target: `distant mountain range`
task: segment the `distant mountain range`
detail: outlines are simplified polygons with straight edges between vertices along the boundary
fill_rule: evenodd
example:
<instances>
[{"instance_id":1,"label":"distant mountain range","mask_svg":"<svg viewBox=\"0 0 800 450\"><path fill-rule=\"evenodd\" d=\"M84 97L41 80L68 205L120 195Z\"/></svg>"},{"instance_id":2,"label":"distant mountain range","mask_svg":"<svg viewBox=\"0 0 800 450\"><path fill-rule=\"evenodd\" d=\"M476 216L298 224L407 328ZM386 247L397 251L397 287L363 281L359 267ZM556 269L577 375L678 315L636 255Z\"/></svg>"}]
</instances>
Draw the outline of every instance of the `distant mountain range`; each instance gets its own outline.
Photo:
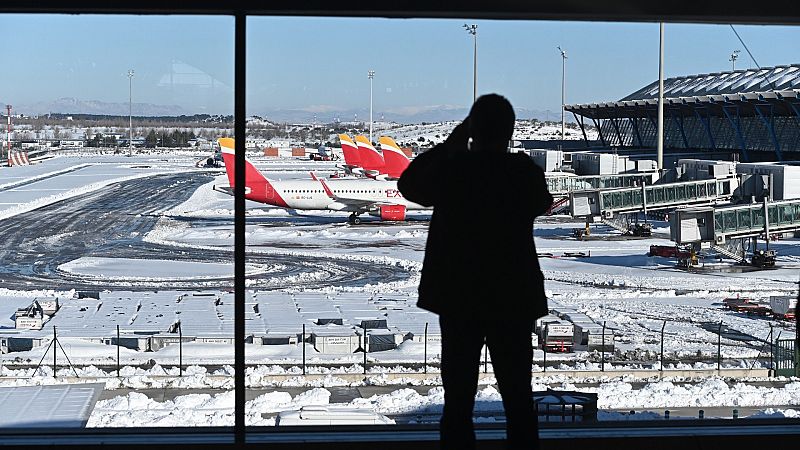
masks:
<instances>
[{"instance_id":1,"label":"distant mountain range","mask_svg":"<svg viewBox=\"0 0 800 450\"><path fill-rule=\"evenodd\" d=\"M49 113L82 114L111 115L129 115L129 103L121 103L107 102L95 100L83 100L69 97L65 97L47 102L40 102L29 104L14 104L14 113L20 113L28 115L41 115ZM192 113L177 105L160 105L148 103L139 103L133 102L132 107L133 116L174 116Z\"/></svg>"},{"instance_id":2,"label":"distant mountain range","mask_svg":"<svg viewBox=\"0 0 800 450\"><path fill-rule=\"evenodd\" d=\"M13 112L29 115L41 115L49 113L108 115L126 116L130 112L128 103L118 103L93 100L85 100L69 97L65 97L48 102L40 102L28 104L14 104ZM345 122L369 120L369 109L341 109L323 106L293 109L263 109L255 113L271 122L308 123L329 123L337 120ZM432 123L463 119L468 113L467 107L448 105L433 105L418 107L405 107L388 110L375 110L372 117L376 121L387 121L410 124L426 122ZM134 116L169 116L190 115L196 113L177 105L162 105L147 103L133 103L132 112ZM523 108L516 108L517 119L534 119L550 121L560 121L560 111L538 110ZM572 121L571 115L567 115L567 121ZM7 104L0 102L0 106Z\"/></svg>"}]
</instances>

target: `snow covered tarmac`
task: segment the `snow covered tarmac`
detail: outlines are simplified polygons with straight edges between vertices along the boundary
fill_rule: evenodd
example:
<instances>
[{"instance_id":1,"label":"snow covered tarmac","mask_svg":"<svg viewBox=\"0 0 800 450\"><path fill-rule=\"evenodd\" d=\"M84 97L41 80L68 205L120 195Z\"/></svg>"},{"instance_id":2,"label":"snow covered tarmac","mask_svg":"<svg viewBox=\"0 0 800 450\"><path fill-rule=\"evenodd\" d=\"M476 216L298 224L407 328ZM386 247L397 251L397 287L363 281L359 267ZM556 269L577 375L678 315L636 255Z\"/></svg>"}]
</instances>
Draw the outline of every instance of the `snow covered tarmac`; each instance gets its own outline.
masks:
<instances>
[{"instance_id":1,"label":"snow covered tarmac","mask_svg":"<svg viewBox=\"0 0 800 450\"><path fill-rule=\"evenodd\" d=\"M232 198L213 190L214 184L227 184L224 174L193 169L194 157L134 156L92 160L93 165L72 170L87 162L80 158L58 158L35 167L0 169L0 232L6 238L0 251L0 286L5 304L1 327L8 329L16 307L28 304L33 296L60 296L67 302L70 290L222 290L232 286ZM575 309L615 330L617 354L605 358L630 367L657 368L662 325L668 364L703 365L713 371L718 337L708 324L721 324L755 338L746 342L723 337L720 342L724 367L762 367L768 359L767 336L793 337L795 329L786 323L722 310L721 300L736 295L765 299L772 295L796 295L800 248L796 239L775 242L780 269L743 273L722 273L709 270L691 273L675 269L672 260L645 257L650 244L669 245L664 238L627 240L615 238L615 231L602 226L592 227L593 240L578 241L570 237L572 229L583 225L562 217L540 219L535 234L538 251L556 256L541 259L551 306ZM258 204L248 204L247 240L251 272L248 287L254 290L312 290L331 297L342 294L361 296L398 295L413 300L427 236L427 214L418 214L406 223L384 223L367 219L362 227L346 225L346 213L289 211ZM306 178L311 168L323 176L332 164L293 160L256 161L271 178ZM299 364L302 349L297 343L248 349L255 364ZM114 347L110 345L72 341L68 347L71 359L83 365L113 363ZM186 345L185 362L218 366L232 360L231 346L223 344ZM625 408L663 405L645 391L617 385L602 390L609 403ZM423 347L407 340L398 349L368 353L371 364L422 363ZM202 416L197 424L221 424L228 420L226 397L187 401L186 405L220 412ZM141 364L152 358L162 364L177 364L177 348L172 344L155 352L122 351L127 364ZM582 352L548 356L548 364L598 368L600 358L596 353ZM171 412L173 419L153 418L149 423L171 424L174 418L187 417L175 406L140 403L141 398L107 405L108 412L145 405ZM798 389L787 385L779 396L766 395L752 406L781 406L798 404ZM694 405L729 405L744 397L744 388L730 389L732 393L718 402L709 400L711 394L687 394ZM326 356L311 348L308 357L314 364L360 362L362 354ZM2 355L7 364L17 358L39 361L44 347ZM677 398L678 386L659 385L660 398ZM95 418L98 426L121 426L127 419ZM566 252L591 252L590 258L562 258ZM435 396L407 402L416 405L436 404ZM391 402L387 399L371 403L379 412L392 410L375 405ZM266 423L261 415L253 415L251 423ZM431 347L430 362L436 361L436 350ZM544 355L537 351L538 370ZM661 222L656 231L668 231ZM708 392L722 389L711 384Z\"/></svg>"}]
</instances>

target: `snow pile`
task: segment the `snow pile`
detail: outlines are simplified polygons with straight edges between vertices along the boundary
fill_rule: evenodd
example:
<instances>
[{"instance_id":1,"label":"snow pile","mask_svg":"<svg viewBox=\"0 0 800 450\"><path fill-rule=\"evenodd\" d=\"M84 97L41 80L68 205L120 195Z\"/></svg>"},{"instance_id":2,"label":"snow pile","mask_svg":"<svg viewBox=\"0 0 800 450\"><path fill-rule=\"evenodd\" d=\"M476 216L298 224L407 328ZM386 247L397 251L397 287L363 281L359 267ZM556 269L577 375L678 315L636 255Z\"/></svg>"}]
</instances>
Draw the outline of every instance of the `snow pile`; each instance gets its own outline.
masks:
<instances>
[{"instance_id":1,"label":"snow pile","mask_svg":"<svg viewBox=\"0 0 800 450\"><path fill-rule=\"evenodd\" d=\"M179 396L171 401L158 402L141 393L134 392L107 400L97 402L86 427L164 427L187 426L234 426L234 391L228 391L217 394L192 394ZM245 420L247 425L257 426L274 425L274 418L264 418L263 414L274 414L281 411L294 410L310 405L328 405L331 393L325 389L317 388L299 394L294 397L285 392L273 392L262 395L245 403Z\"/></svg>"},{"instance_id":2,"label":"snow pile","mask_svg":"<svg viewBox=\"0 0 800 450\"><path fill-rule=\"evenodd\" d=\"M596 389L578 389L598 393L598 407L606 409L627 409L645 406L655 408L745 406L800 405L800 382L788 383L782 388L756 386L740 383L729 385L720 379L708 379L696 384L677 385L668 381L649 383L640 389L635 391L630 383L622 382L604 383Z\"/></svg>"}]
</instances>

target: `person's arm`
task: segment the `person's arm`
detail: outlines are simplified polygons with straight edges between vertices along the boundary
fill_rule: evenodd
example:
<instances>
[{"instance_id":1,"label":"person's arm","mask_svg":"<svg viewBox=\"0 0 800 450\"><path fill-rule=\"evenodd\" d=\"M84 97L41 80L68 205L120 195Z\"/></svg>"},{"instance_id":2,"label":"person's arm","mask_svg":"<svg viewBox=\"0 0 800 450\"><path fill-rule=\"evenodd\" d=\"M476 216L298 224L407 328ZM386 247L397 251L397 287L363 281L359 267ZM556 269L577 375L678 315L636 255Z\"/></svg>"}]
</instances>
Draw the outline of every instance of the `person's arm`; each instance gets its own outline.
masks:
<instances>
[{"instance_id":1,"label":"person's arm","mask_svg":"<svg viewBox=\"0 0 800 450\"><path fill-rule=\"evenodd\" d=\"M442 183L445 177L448 162L457 152L465 150L467 137L466 125L462 122L453 131L446 141L419 155L406 168L398 181L398 188L404 197L409 200L424 206L433 206L437 203L438 197L443 188Z\"/></svg>"}]
</instances>

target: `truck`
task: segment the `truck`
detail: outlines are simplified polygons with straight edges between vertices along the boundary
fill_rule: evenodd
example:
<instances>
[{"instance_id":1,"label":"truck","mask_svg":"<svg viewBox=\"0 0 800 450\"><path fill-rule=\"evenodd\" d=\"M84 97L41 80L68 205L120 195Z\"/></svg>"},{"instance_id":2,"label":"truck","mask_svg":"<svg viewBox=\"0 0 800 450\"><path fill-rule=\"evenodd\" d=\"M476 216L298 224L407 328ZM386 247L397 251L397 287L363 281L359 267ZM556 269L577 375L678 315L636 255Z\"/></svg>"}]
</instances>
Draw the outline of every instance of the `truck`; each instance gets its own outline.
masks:
<instances>
[{"instance_id":1,"label":"truck","mask_svg":"<svg viewBox=\"0 0 800 450\"><path fill-rule=\"evenodd\" d=\"M574 324L574 347L582 346L589 351L595 350L602 351L614 351L614 335L612 330L607 327L604 331L602 326L593 322L579 322Z\"/></svg>"},{"instance_id":2,"label":"truck","mask_svg":"<svg viewBox=\"0 0 800 450\"><path fill-rule=\"evenodd\" d=\"M655 256L676 258L680 259L685 258L691 258L691 250L685 247L675 245L671 246L661 245L651 245L648 252L647 256L651 257Z\"/></svg>"},{"instance_id":3,"label":"truck","mask_svg":"<svg viewBox=\"0 0 800 450\"><path fill-rule=\"evenodd\" d=\"M737 312L741 312L750 315L767 316L772 312L771 308L767 305L749 298L739 297L727 298L723 300L724 308Z\"/></svg>"},{"instance_id":4,"label":"truck","mask_svg":"<svg viewBox=\"0 0 800 450\"><path fill-rule=\"evenodd\" d=\"M764 249L755 251L752 257L751 262L751 266L762 268L771 267L775 267L776 253L774 250L762 250Z\"/></svg>"},{"instance_id":5,"label":"truck","mask_svg":"<svg viewBox=\"0 0 800 450\"><path fill-rule=\"evenodd\" d=\"M787 320L795 320L796 315L797 298L790 296L770 296L770 308L774 317Z\"/></svg>"},{"instance_id":6,"label":"truck","mask_svg":"<svg viewBox=\"0 0 800 450\"><path fill-rule=\"evenodd\" d=\"M544 323L540 330L540 335L543 348L548 351L555 352L570 352L573 350L574 338L574 325L567 321L559 320L555 322Z\"/></svg>"}]
</instances>

